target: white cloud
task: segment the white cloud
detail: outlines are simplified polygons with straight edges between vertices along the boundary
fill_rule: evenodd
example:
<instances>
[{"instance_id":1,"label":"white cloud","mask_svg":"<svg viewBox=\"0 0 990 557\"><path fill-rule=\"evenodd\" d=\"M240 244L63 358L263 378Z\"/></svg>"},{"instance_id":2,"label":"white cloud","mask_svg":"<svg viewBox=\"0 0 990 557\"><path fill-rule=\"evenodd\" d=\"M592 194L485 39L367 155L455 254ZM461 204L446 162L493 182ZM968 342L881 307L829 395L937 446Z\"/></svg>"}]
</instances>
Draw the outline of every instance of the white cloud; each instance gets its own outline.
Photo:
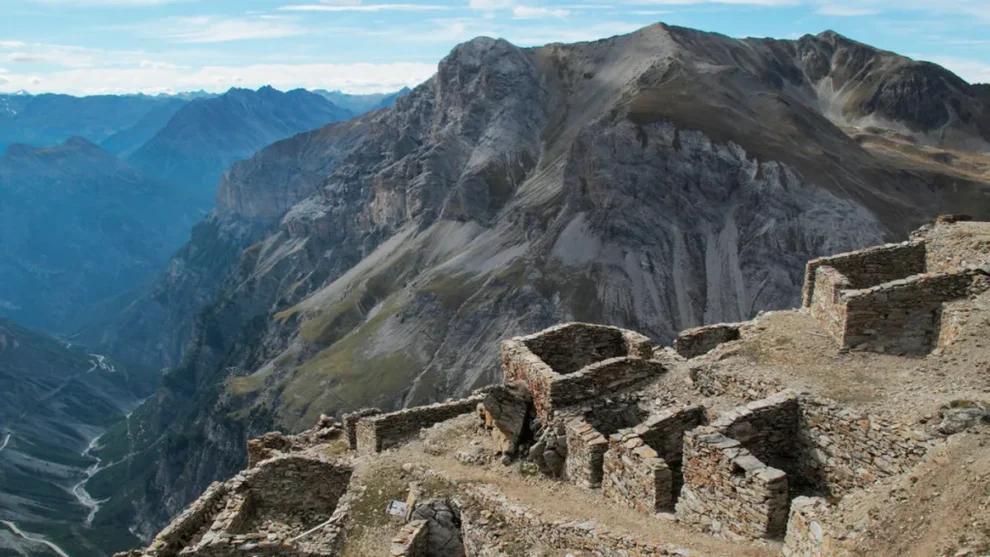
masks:
<instances>
[{"instance_id":1,"label":"white cloud","mask_svg":"<svg viewBox=\"0 0 990 557\"><path fill-rule=\"evenodd\" d=\"M990 83L990 65L986 61L948 56L922 56L914 55L913 57L917 59L930 61L943 66L964 79L970 83Z\"/></svg>"},{"instance_id":2,"label":"white cloud","mask_svg":"<svg viewBox=\"0 0 990 557\"><path fill-rule=\"evenodd\" d=\"M147 24L136 25L130 28L140 35L182 43L214 43L244 40L280 38L307 34L307 29L297 23L293 18L265 16L246 18L230 18L211 16L197 16L195 17L173 17Z\"/></svg>"},{"instance_id":3,"label":"white cloud","mask_svg":"<svg viewBox=\"0 0 990 557\"><path fill-rule=\"evenodd\" d=\"M21 47L25 46L25 43L18 41L0 41L0 48L5 49L21 48Z\"/></svg>"},{"instance_id":4,"label":"white cloud","mask_svg":"<svg viewBox=\"0 0 990 557\"><path fill-rule=\"evenodd\" d=\"M512 12L514 17L518 19L560 18L567 17L571 12L566 9L525 6L514 6Z\"/></svg>"},{"instance_id":5,"label":"white cloud","mask_svg":"<svg viewBox=\"0 0 990 557\"><path fill-rule=\"evenodd\" d=\"M472 9L477 10L494 10L510 8L513 4L513 0L469 0L468 6Z\"/></svg>"},{"instance_id":6,"label":"white cloud","mask_svg":"<svg viewBox=\"0 0 990 557\"><path fill-rule=\"evenodd\" d=\"M381 4L339 3L341 4L313 4L287 5L278 7L278 10L285 11L314 12L367 12L390 11L406 11L410 12L425 11L448 10L452 6L440 5L414 4L401 3Z\"/></svg>"},{"instance_id":7,"label":"white cloud","mask_svg":"<svg viewBox=\"0 0 990 557\"><path fill-rule=\"evenodd\" d=\"M879 14L879 10L870 8L848 6L833 4L824 4L818 8L817 13L824 15L848 17L867 16Z\"/></svg>"},{"instance_id":8,"label":"white cloud","mask_svg":"<svg viewBox=\"0 0 990 557\"><path fill-rule=\"evenodd\" d=\"M284 90L300 87L337 89L357 93L386 92L421 83L435 73L437 65L421 63L353 63L349 64L259 64L241 66L207 66L192 68L141 67L72 69L52 72L40 76L10 72L3 75L8 82L0 86L0 90L11 91L21 89L79 94L98 94L128 92L156 93L195 90L222 91L232 86L257 87L268 84Z\"/></svg>"},{"instance_id":9,"label":"white cloud","mask_svg":"<svg viewBox=\"0 0 990 557\"><path fill-rule=\"evenodd\" d=\"M192 1L193 0L34 0L32 1L39 4L56 5L65 5L85 7L112 7L116 6L123 7L143 7L160 5L172 3Z\"/></svg>"}]
</instances>

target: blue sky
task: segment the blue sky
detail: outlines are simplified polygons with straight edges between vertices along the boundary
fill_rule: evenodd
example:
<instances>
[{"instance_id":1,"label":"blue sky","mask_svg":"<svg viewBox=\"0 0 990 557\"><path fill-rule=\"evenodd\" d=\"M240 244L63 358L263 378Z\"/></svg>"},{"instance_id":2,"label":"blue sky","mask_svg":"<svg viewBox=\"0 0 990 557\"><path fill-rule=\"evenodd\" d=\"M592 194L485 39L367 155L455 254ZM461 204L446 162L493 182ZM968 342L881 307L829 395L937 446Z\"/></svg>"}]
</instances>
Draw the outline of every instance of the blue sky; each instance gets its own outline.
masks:
<instances>
[{"instance_id":1,"label":"blue sky","mask_svg":"<svg viewBox=\"0 0 990 557\"><path fill-rule=\"evenodd\" d=\"M269 84L281 89L297 87L339 89L355 93L389 91L426 80L435 70L437 62L457 44L480 35L503 37L521 46L589 40L625 33L659 21L723 33L734 37L763 36L790 38L831 29L858 40L912 57L941 63L971 82L990 82L990 0L319 0L0 0L0 93L24 89L34 93L49 91L77 94L128 92L222 91L232 86L253 87Z\"/></svg>"}]
</instances>

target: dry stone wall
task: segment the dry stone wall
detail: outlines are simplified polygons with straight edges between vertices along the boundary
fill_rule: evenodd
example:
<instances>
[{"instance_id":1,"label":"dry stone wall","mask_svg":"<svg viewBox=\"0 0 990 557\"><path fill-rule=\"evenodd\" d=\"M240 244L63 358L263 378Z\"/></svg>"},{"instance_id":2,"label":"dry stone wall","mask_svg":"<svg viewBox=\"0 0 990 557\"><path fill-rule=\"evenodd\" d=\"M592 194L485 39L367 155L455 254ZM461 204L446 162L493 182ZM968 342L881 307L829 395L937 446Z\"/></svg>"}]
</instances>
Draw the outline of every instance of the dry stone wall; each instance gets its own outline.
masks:
<instances>
[{"instance_id":1,"label":"dry stone wall","mask_svg":"<svg viewBox=\"0 0 990 557\"><path fill-rule=\"evenodd\" d=\"M789 472L796 469L796 453L799 416L798 396L795 392L787 390L761 400L755 401L722 414L711 425L724 435L737 441L754 456L767 465Z\"/></svg>"},{"instance_id":2,"label":"dry stone wall","mask_svg":"<svg viewBox=\"0 0 990 557\"><path fill-rule=\"evenodd\" d=\"M522 381L528 386L538 417L546 423L552 419L555 408L560 409L610 393L664 372L666 368L659 362L652 360L653 349L650 340L645 336L618 328L580 323L571 323L548 329L533 335L504 340L502 344L502 359L505 382Z\"/></svg>"},{"instance_id":3,"label":"dry stone wall","mask_svg":"<svg viewBox=\"0 0 990 557\"><path fill-rule=\"evenodd\" d=\"M563 552L586 551L605 557L653 557L683 555L687 554L684 549L671 544L653 540L641 540L625 534L610 531L607 527L596 522L551 521L543 519L530 508L511 502L492 486L467 487L464 492L465 503L462 509L462 523L467 557L499 557L528 555L529 546L536 544L544 548L552 548Z\"/></svg>"},{"instance_id":4,"label":"dry stone wall","mask_svg":"<svg viewBox=\"0 0 990 557\"><path fill-rule=\"evenodd\" d=\"M813 299L810 308L812 316L836 339L841 343L845 334L846 312L846 306L841 300L841 291L851 289L851 284L848 279L832 266L823 265L818 267L814 277L815 282Z\"/></svg>"},{"instance_id":5,"label":"dry stone wall","mask_svg":"<svg viewBox=\"0 0 990 557\"><path fill-rule=\"evenodd\" d=\"M528 350L538 357L557 373L564 375L575 372L588 365L607 359L627 356L648 359L652 356L652 344L648 337L635 332L609 326L585 323L567 323L546 329L535 334L518 338Z\"/></svg>"},{"instance_id":6,"label":"dry stone wall","mask_svg":"<svg viewBox=\"0 0 990 557\"><path fill-rule=\"evenodd\" d=\"M826 401L820 401L803 394L800 398L799 432L797 436L798 476L822 493L839 494L854 488L870 485L878 478L902 473L917 463L929 448L932 440L927 433L874 417L854 412Z\"/></svg>"},{"instance_id":7,"label":"dry stone wall","mask_svg":"<svg viewBox=\"0 0 990 557\"><path fill-rule=\"evenodd\" d=\"M842 546L840 537L833 534L830 530L832 519L827 503L824 499L817 497L797 497L792 502L782 553L783 557L837 557L848 554Z\"/></svg>"},{"instance_id":8,"label":"dry stone wall","mask_svg":"<svg viewBox=\"0 0 990 557\"><path fill-rule=\"evenodd\" d=\"M484 394L476 394L464 399L411 408L391 413L366 416L357 421L356 430L357 448L361 453L379 452L400 443L419 430L464 414L475 412L479 403L484 400Z\"/></svg>"},{"instance_id":9,"label":"dry stone wall","mask_svg":"<svg viewBox=\"0 0 990 557\"><path fill-rule=\"evenodd\" d=\"M789 494L786 474L781 470L767 466L744 448L740 442L726 437L713 427L703 426L686 433L684 441L683 472L684 485L676 505L676 514L681 521L715 535L738 536L750 538L783 537L788 516Z\"/></svg>"},{"instance_id":10,"label":"dry stone wall","mask_svg":"<svg viewBox=\"0 0 990 557\"><path fill-rule=\"evenodd\" d=\"M309 557L337 555L344 531L342 525L348 506L339 504L348 488L351 472L350 466L340 462L293 454L271 458L223 483L215 483L156 537L145 551L130 554L148 557L172 557L177 555L201 557L254 556L300 556Z\"/></svg>"},{"instance_id":11,"label":"dry stone wall","mask_svg":"<svg viewBox=\"0 0 990 557\"><path fill-rule=\"evenodd\" d=\"M566 476L571 482L590 488L601 487L603 468L603 460L605 452L608 448L608 440L596 429L583 418L576 418L567 422L565 427L567 448L566 459Z\"/></svg>"},{"instance_id":12,"label":"dry stone wall","mask_svg":"<svg viewBox=\"0 0 990 557\"><path fill-rule=\"evenodd\" d=\"M940 310L943 303L987 290L990 284L987 271L978 267L933 274L918 275L881 284L868 288L843 292L841 300L846 307L845 316L845 333L841 341L844 348L866 344L872 349L882 349L895 352L913 353L930 351L936 343L939 333L937 329L941 321Z\"/></svg>"},{"instance_id":13,"label":"dry stone wall","mask_svg":"<svg viewBox=\"0 0 990 557\"><path fill-rule=\"evenodd\" d=\"M382 414L381 410L377 408L364 408L353 412L344 414L342 420L347 434L350 450L357 450L357 423L363 418L372 416Z\"/></svg>"},{"instance_id":14,"label":"dry stone wall","mask_svg":"<svg viewBox=\"0 0 990 557\"><path fill-rule=\"evenodd\" d=\"M924 272L926 263L926 249L924 241L913 240L897 244L889 244L812 260L807 263L802 299L804 307L811 307L816 287L815 277L819 266L830 266L848 279L851 288L863 288Z\"/></svg>"},{"instance_id":15,"label":"dry stone wall","mask_svg":"<svg viewBox=\"0 0 990 557\"><path fill-rule=\"evenodd\" d=\"M707 353L720 344L737 340L740 338L741 323L723 323L687 329L679 333L675 339L674 344L675 351L681 356L688 359L696 357Z\"/></svg>"},{"instance_id":16,"label":"dry stone wall","mask_svg":"<svg viewBox=\"0 0 990 557\"><path fill-rule=\"evenodd\" d=\"M673 505L673 474L665 461L632 430L625 430L610 436L608 451L604 454L603 467L602 492L605 497L628 505L645 514L671 510Z\"/></svg>"}]
</instances>

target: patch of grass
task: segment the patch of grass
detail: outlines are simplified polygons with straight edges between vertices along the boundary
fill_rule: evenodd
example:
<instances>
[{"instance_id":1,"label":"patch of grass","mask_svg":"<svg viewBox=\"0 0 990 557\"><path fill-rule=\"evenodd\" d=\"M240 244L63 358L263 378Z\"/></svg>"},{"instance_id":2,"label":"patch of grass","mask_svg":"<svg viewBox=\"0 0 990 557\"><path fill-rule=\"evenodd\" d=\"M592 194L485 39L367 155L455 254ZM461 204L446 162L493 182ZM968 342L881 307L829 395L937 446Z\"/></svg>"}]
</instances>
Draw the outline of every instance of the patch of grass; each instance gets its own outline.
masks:
<instances>
[{"instance_id":1,"label":"patch of grass","mask_svg":"<svg viewBox=\"0 0 990 557\"><path fill-rule=\"evenodd\" d=\"M244 395L260 391L264 387L266 379L273 374L273 367L268 367L263 370L244 376L231 377L227 386L227 391L235 395Z\"/></svg>"},{"instance_id":2,"label":"patch of grass","mask_svg":"<svg viewBox=\"0 0 990 557\"><path fill-rule=\"evenodd\" d=\"M283 407L288 411L287 419L291 421L298 419L298 424L311 424L324 412L347 405L353 409L393 398L409 385L422 364L400 353L366 357L365 352L369 344L388 318L397 311L396 307L381 308L378 314L302 365L284 388L282 394Z\"/></svg>"},{"instance_id":3,"label":"patch of grass","mask_svg":"<svg viewBox=\"0 0 990 557\"><path fill-rule=\"evenodd\" d=\"M349 540L357 540L365 534L373 535L390 524L391 519L386 510L390 500L406 501L410 479L397 468L377 469L364 480L365 490L351 504L346 538L347 542L342 553L342 557L363 557L358 552L357 545ZM431 477L418 482L424 499L450 497L457 492L456 485Z\"/></svg>"},{"instance_id":4,"label":"patch of grass","mask_svg":"<svg viewBox=\"0 0 990 557\"><path fill-rule=\"evenodd\" d=\"M419 291L436 295L440 300L442 307L449 311L457 311L473 295L478 292L482 282L476 279L466 279L462 276L442 276L434 279Z\"/></svg>"}]
</instances>

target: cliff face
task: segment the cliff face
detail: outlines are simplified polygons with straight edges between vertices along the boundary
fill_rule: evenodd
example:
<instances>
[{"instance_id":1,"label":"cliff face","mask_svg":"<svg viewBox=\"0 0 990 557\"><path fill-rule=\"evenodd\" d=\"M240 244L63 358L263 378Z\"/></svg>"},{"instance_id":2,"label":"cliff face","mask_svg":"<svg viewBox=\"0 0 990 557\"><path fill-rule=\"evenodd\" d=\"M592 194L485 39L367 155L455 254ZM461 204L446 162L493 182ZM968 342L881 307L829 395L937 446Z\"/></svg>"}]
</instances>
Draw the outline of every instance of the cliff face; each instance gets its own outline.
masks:
<instances>
[{"instance_id":1,"label":"cliff face","mask_svg":"<svg viewBox=\"0 0 990 557\"><path fill-rule=\"evenodd\" d=\"M504 41L477 39L458 47L440 63L437 74L386 110L277 143L224 175L218 210L173 263L174 275L159 285L154 302L172 317L149 320L135 346L162 335L162 356L177 362L154 397L125 426L147 432L132 448L152 464L141 473L141 488L118 496L116 508L136 508L138 531L149 535L212 481L240 467L244 437L273 428L295 430L310 426L317 416L373 404L388 408L443 399L497 379L497 341L566 320L602 322L644 332L663 344L678 330L702 323L746 319L759 310L797 305L805 260L897 238L937 212L953 211L988 187L987 178L932 159L891 154L848 132L847 112L872 111L881 132L937 144L925 103L901 111L839 98L844 85L872 98L889 98L884 80L832 86L849 49L827 34L794 42L733 39L684 29L654 26L630 35L589 43L520 49ZM986 131L975 116L967 122L951 119L939 128L949 147L980 143ZM885 54L872 50L878 72L909 83L928 67L900 61L882 66ZM952 82L946 103L977 103L965 82ZM166 301L184 296L188 280L205 304L166 305ZM132 342L130 327L120 327L112 340L119 347ZM867 58L857 53L848 71ZM965 206L979 215L990 208Z\"/></svg>"}]
</instances>

